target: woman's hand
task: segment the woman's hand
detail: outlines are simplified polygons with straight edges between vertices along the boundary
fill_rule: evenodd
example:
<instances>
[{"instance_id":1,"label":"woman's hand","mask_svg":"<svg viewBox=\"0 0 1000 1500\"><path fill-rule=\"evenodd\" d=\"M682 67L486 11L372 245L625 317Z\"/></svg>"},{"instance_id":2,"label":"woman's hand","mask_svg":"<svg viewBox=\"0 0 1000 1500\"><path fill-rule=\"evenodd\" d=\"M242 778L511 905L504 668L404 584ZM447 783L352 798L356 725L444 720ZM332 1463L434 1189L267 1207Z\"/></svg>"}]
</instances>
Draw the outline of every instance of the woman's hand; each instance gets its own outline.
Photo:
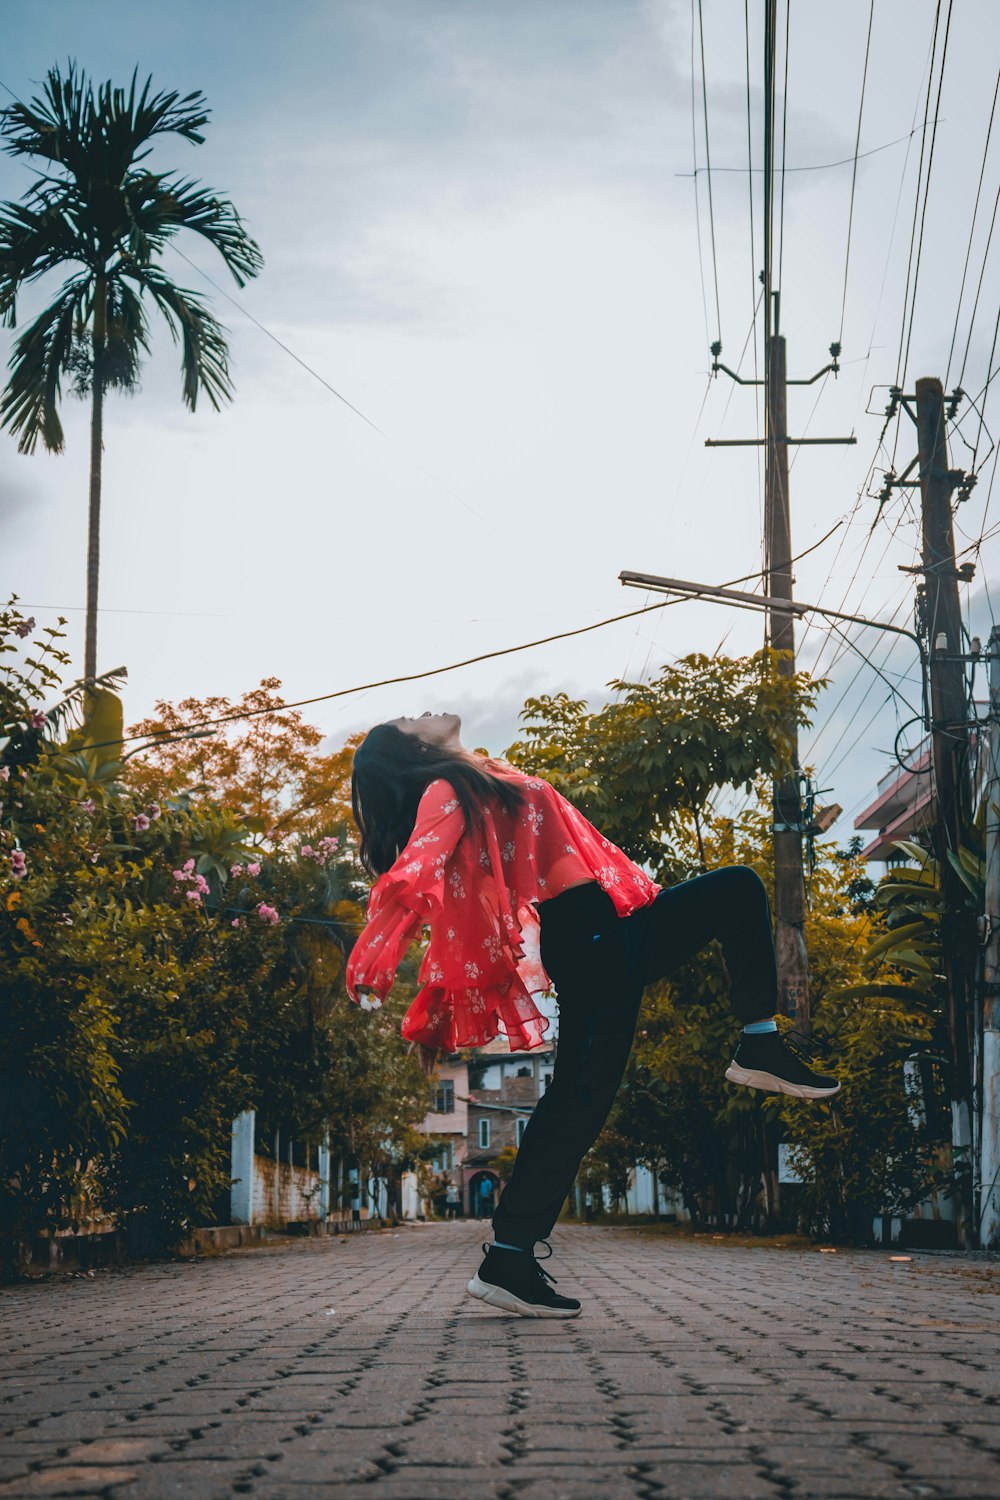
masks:
<instances>
[{"instance_id":1,"label":"woman's hand","mask_svg":"<svg viewBox=\"0 0 1000 1500\"><path fill-rule=\"evenodd\" d=\"M431 1078L436 1070L439 1060L445 1055L439 1048L429 1047L422 1043L412 1042L408 1050L407 1056L413 1055L416 1051L418 1062L424 1075Z\"/></svg>"}]
</instances>

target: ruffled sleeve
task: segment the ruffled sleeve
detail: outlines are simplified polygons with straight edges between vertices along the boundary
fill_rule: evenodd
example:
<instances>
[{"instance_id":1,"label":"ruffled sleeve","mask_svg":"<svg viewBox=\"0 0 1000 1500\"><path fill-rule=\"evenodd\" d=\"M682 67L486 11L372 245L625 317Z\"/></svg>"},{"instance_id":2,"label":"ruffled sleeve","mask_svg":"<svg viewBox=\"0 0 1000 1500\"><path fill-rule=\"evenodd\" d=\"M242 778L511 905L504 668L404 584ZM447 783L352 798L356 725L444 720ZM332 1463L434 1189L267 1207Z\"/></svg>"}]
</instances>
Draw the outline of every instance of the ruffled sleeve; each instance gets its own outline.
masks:
<instances>
[{"instance_id":1,"label":"ruffled sleeve","mask_svg":"<svg viewBox=\"0 0 1000 1500\"><path fill-rule=\"evenodd\" d=\"M446 868L466 827L465 815L451 785L443 779L429 783L420 801L411 839L393 865L376 882L369 899L367 925L354 946L348 964L346 982L350 1000L358 1002L357 989L364 989L384 1000L392 985L398 965L420 928L440 910Z\"/></svg>"}]
</instances>

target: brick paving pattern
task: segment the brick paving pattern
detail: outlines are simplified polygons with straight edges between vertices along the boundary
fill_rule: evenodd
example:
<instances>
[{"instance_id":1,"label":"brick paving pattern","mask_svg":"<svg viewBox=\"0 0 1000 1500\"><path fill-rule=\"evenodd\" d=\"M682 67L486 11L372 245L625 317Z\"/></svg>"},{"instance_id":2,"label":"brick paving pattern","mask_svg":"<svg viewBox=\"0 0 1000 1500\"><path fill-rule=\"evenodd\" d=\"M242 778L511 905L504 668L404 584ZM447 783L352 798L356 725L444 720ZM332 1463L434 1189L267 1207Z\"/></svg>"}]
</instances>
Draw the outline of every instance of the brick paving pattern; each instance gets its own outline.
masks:
<instances>
[{"instance_id":1,"label":"brick paving pattern","mask_svg":"<svg viewBox=\"0 0 1000 1500\"><path fill-rule=\"evenodd\" d=\"M518 1319L487 1308L465 1295L464 1283L477 1265L485 1227L459 1222L265 1248L196 1263L167 1263L16 1287L0 1292L0 1497L101 1496L116 1500L250 1496L263 1500L634 1500L766 1500L1000 1496L1000 1265L980 1260L922 1255L896 1265L887 1254L744 1249L704 1239L681 1241L597 1227L558 1227L549 1269L586 1304L580 1319L563 1322Z\"/></svg>"}]
</instances>

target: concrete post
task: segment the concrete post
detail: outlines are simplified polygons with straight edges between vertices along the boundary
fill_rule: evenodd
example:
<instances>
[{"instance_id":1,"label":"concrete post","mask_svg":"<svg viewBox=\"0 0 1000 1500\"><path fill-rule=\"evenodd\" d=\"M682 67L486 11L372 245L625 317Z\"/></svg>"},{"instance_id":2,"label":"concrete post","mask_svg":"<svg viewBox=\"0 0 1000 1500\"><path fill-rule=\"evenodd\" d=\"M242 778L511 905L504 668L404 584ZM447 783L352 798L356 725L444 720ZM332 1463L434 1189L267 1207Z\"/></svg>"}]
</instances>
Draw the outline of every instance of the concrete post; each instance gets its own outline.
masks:
<instances>
[{"instance_id":1,"label":"concrete post","mask_svg":"<svg viewBox=\"0 0 1000 1500\"><path fill-rule=\"evenodd\" d=\"M253 1214L255 1111L243 1111L234 1122L232 1132L231 1181L231 1218L234 1224L253 1224Z\"/></svg>"},{"instance_id":2,"label":"concrete post","mask_svg":"<svg viewBox=\"0 0 1000 1500\"><path fill-rule=\"evenodd\" d=\"M319 1219L324 1222L330 1215L331 1205L331 1158L329 1136L327 1133L320 1143L318 1149L319 1193Z\"/></svg>"}]
</instances>

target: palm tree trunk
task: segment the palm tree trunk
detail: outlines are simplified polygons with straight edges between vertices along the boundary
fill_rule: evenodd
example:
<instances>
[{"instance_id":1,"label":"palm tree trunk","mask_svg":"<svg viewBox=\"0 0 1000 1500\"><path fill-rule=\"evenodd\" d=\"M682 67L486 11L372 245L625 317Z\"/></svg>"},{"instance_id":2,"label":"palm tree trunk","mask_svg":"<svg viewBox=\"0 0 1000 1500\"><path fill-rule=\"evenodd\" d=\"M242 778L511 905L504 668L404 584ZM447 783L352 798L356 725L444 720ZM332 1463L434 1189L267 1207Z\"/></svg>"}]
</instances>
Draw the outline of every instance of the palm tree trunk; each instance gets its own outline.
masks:
<instances>
[{"instance_id":1,"label":"palm tree trunk","mask_svg":"<svg viewBox=\"0 0 1000 1500\"><path fill-rule=\"evenodd\" d=\"M99 277L95 291L93 334L93 364L88 539L86 626L84 675L87 680L96 678L101 493L102 487L104 360L107 291L104 279Z\"/></svg>"}]
</instances>

